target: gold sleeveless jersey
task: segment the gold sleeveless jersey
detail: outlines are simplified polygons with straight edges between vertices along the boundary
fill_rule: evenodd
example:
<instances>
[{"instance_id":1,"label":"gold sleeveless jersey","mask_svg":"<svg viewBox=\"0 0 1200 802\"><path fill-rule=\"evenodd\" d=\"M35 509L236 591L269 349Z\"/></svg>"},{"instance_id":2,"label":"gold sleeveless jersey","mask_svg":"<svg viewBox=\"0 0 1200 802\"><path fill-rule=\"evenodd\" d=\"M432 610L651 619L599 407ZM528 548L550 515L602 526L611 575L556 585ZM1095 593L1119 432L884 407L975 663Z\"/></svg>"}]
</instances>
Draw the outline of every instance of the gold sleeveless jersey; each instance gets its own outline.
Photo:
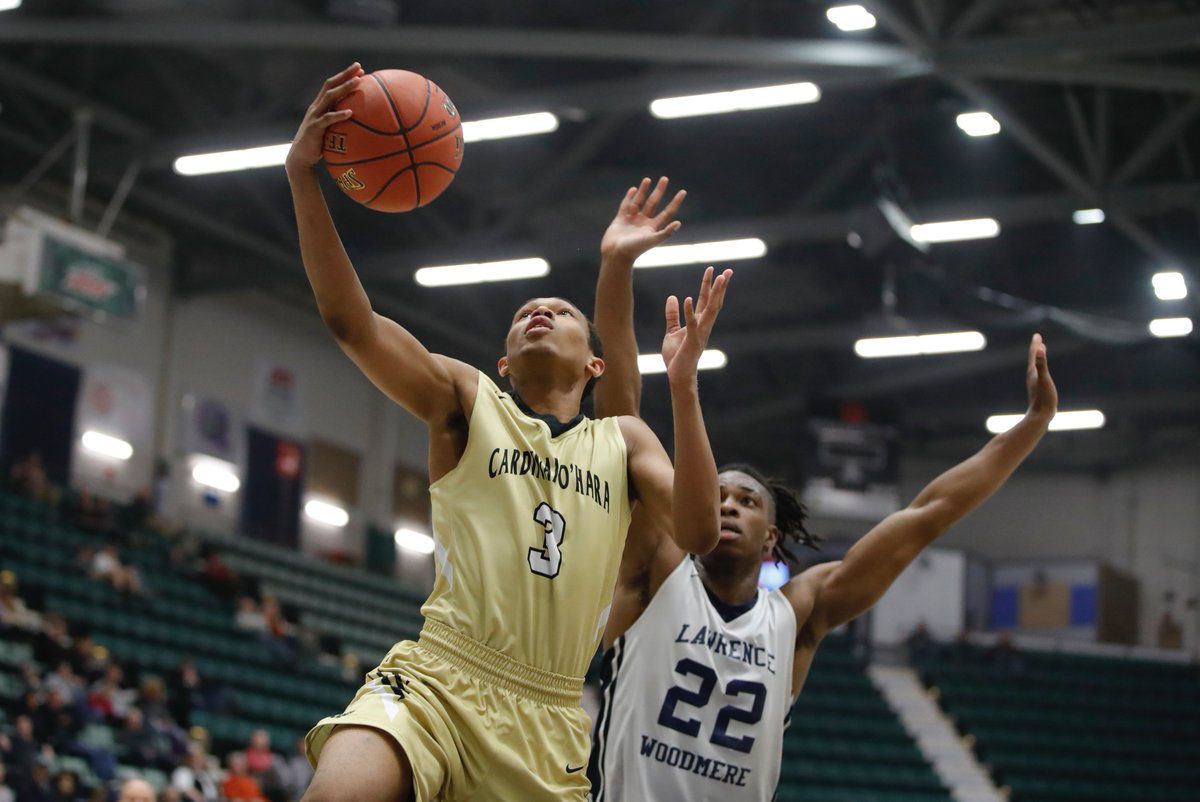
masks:
<instances>
[{"instance_id":1,"label":"gold sleeveless jersey","mask_svg":"<svg viewBox=\"0 0 1200 802\"><path fill-rule=\"evenodd\" d=\"M522 412L514 399L481 373L466 448L458 466L430 486L438 575L421 613L525 665L570 677L583 677L594 654L606 620L630 518L626 446L616 418L582 419L555 437L547 423Z\"/></svg>"}]
</instances>

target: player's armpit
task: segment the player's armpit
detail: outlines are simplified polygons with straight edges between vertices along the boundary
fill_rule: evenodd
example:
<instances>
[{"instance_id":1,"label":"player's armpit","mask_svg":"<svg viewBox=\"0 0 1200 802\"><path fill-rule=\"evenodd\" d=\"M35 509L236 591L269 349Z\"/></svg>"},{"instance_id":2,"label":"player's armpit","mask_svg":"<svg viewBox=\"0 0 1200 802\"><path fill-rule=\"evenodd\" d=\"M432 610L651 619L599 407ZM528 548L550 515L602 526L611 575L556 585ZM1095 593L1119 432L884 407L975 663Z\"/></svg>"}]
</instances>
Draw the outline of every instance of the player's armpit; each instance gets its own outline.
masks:
<instances>
[{"instance_id":1,"label":"player's armpit","mask_svg":"<svg viewBox=\"0 0 1200 802\"><path fill-rule=\"evenodd\" d=\"M373 312L373 323L371 330L351 340L337 340L342 349L371 381L390 398L420 419L432 425L441 425L448 416L460 411L469 418L478 378L477 371L464 363L428 351L414 336L394 321Z\"/></svg>"}]
</instances>

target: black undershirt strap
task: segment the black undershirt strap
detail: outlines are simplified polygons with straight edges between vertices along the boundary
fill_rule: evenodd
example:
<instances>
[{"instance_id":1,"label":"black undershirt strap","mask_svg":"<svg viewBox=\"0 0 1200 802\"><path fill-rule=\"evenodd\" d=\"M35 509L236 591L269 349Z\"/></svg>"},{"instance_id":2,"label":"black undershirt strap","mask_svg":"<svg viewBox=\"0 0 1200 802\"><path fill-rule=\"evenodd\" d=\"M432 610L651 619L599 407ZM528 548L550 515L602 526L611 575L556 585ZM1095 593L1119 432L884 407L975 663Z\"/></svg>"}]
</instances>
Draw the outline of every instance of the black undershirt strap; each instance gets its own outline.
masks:
<instances>
[{"instance_id":1,"label":"black undershirt strap","mask_svg":"<svg viewBox=\"0 0 1200 802\"><path fill-rule=\"evenodd\" d=\"M573 428L583 421L585 417L582 412L569 421L564 423L552 415L543 415L532 410L514 390L509 393L521 412L530 417L543 421L549 427L552 437L557 437Z\"/></svg>"},{"instance_id":2,"label":"black undershirt strap","mask_svg":"<svg viewBox=\"0 0 1200 802\"><path fill-rule=\"evenodd\" d=\"M737 618L752 609L757 602L758 594L748 601L740 604L730 604L722 600L702 581L701 583L704 587L710 601L721 617L727 623Z\"/></svg>"}]
</instances>

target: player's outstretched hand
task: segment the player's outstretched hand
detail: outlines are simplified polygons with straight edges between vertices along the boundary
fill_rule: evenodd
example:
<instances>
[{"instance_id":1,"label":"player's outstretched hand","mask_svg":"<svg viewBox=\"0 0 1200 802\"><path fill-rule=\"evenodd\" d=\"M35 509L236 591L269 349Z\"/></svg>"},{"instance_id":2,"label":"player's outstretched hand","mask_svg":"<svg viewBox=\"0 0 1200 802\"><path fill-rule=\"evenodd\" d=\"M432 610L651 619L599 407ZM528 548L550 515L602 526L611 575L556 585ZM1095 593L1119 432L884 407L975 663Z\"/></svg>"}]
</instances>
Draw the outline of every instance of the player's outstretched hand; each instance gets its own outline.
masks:
<instances>
[{"instance_id":1,"label":"player's outstretched hand","mask_svg":"<svg viewBox=\"0 0 1200 802\"><path fill-rule=\"evenodd\" d=\"M348 119L352 114L350 110L330 111L331 107L339 100L357 88L364 74L361 64L356 62L326 80L317 96L306 112L290 148L287 158L288 169L314 166L321 158L325 130L334 123Z\"/></svg>"},{"instance_id":2,"label":"player's outstretched hand","mask_svg":"<svg viewBox=\"0 0 1200 802\"><path fill-rule=\"evenodd\" d=\"M1057 411L1058 399L1057 390L1049 371L1047 359L1047 350L1041 335L1035 333L1031 340L1027 366L1026 381L1029 404L1027 415L1042 418L1048 424Z\"/></svg>"},{"instance_id":3,"label":"player's outstretched hand","mask_svg":"<svg viewBox=\"0 0 1200 802\"><path fill-rule=\"evenodd\" d=\"M666 328L662 349L662 356L667 369L668 378L673 381L694 377L700 357L706 347L717 317L723 305L726 291L733 274L733 270L727 269L714 278L714 268L710 266L705 271L697 302L693 305L692 297L687 297L683 304L684 320L682 326L680 320L680 305L677 297L673 295L667 299L665 312Z\"/></svg>"},{"instance_id":4,"label":"player's outstretched hand","mask_svg":"<svg viewBox=\"0 0 1200 802\"><path fill-rule=\"evenodd\" d=\"M659 179L651 193L650 188L651 182L649 178L643 178L639 185L628 189L613 220L603 236L601 246L601 257L626 259L631 262L650 249L669 239L683 224L673 218L686 196L686 191L680 190L660 212L658 208L668 190L669 180L665 175Z\"/></svg>"}]
</instances>

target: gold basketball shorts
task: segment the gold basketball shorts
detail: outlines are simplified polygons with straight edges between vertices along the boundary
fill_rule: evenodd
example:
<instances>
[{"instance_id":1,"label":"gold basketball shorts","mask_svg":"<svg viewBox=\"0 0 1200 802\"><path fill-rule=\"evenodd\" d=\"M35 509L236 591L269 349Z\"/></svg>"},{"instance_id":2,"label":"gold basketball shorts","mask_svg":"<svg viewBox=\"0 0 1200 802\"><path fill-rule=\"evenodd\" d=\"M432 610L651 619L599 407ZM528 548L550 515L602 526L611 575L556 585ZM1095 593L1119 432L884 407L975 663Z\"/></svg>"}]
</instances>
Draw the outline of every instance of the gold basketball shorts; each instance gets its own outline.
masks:
<instances>
[{"instance_id":1,"label":"gold basketball shorts","mask_svg":"<svg viewBox=\"0 0 1200 802\"><path fill-rule=\"evenodd\" d=\"M531 802L587 799L590 786L585 773L589 752L590 719L580 705L582 679L556 674L523 664L437 621L427 620L418 640L397 643L377 668L367 674L363 685L343 713L323 719L306 735L307 758L316 767L324 744L338 725L370 726L394 738L405 752L413 771L415 802Z\"/></svg>"}]
</instances>

